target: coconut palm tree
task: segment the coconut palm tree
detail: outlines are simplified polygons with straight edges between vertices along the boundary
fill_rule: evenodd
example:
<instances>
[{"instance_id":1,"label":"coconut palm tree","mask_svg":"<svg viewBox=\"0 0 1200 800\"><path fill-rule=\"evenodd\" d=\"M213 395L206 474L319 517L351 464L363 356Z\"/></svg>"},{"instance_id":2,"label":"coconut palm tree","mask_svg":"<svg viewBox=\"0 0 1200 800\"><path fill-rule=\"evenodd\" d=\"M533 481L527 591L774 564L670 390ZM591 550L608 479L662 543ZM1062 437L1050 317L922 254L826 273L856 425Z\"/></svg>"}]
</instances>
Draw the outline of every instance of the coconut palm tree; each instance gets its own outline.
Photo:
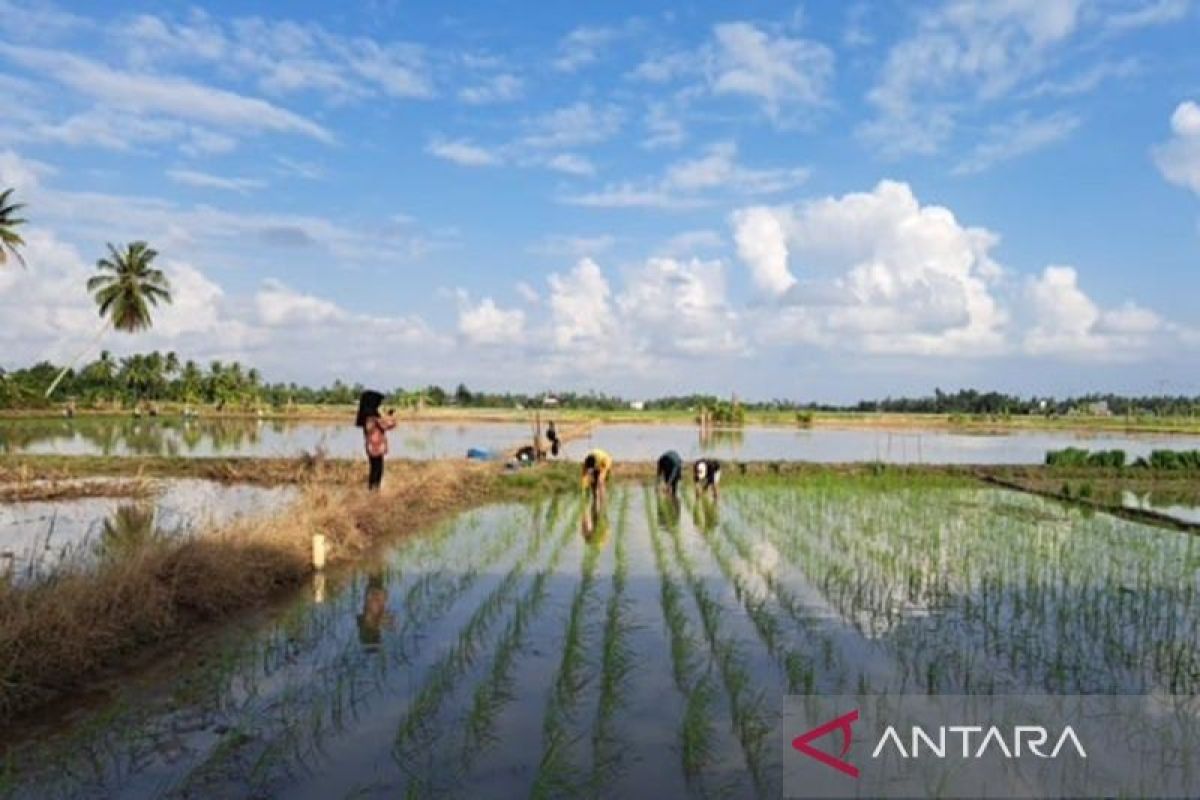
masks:
<instances>
[{"instance_id":1,"label":"coconut palm tree","mask_svg":"<svg viewBox=\"0 0 1200 800\"><path fill-rule=\"evenodd\" d=\"M136 241L119 250L109 243L109 258L100 259L96 265L98 274L88 280L87 286L98 306L99 315L108 319L115 330L131 333L150 328L152 323L150 306L157 306L160 301L169 304L172 300L169 283L163 272L151 266L158 253L142 241Z\"/></svg>"},{"instance_id":2,"label":"coconut palm tree","mask_svg":"<svg viewBox=\"0 0 1200 800\"><path fill-rule=\"evenodd\" d=\"M105 321L101 334L110 326L116 330L131 333L150 328L152 324L151 308L162 302L169 304L172 300L170 285L164 273L151 265L158 254L143 241L135 241L119 250L111 244L108 245L109 257L98 260L96 266L98 273L89 279L86 285L98 306L98 313ZM45 397L49 397L72 365L67 365L47 389Z\"/></svg>"},{"instance_id":3,"label":"coconut palm tree","mask_svg":"<svg viewBox=\"0 0 1200 800\"><path fill-rule=\"evenodd\" d=\"M15 229L25 223L25 219L17 218L16 214L24 205L10 201L15 189L9 188L0 193L0 266L5 265L10 255L23 266L25 262L18 248L24 246L25 242Z\"/></svg>"}]
</instances>

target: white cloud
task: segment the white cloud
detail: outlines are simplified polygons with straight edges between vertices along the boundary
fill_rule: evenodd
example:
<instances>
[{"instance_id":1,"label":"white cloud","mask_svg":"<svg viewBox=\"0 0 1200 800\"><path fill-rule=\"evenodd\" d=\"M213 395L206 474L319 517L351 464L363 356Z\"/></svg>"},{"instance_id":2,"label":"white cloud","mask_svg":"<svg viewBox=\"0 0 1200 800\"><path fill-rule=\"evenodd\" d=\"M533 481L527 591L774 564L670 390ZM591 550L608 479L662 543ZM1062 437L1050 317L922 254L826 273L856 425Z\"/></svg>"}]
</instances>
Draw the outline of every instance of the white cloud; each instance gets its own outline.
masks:
<instances>
[{"instance_id":1,"label":"white cloud","mask_svg":"<svg viewBox=\"0 0 1200 800\"><path fill-rule=\"evenodd\" d=\"M1114 30L1126 30L1168 24L1185 18L1191 10L1191 0L1154 0L1137 9L1113 14L1105 21L1107 27Z\"/></svg>"},{"instance_id":2,"label":"white cloud","mask_svg":"<svg viewBox=\"0 0 1200 800\"><path fill-rule=\"evenodd\" d=\"M1071 266L1048 266L1041 275L1027 280L1026 292L1033 315L1033 324L1025 336L1024 347L1028 354L1072 358L1118 360L1133 358L1150 347L1153 335L1165 326L1158 315L1131 302L1113 310L1103 311L1079 288L1077 271Z\"/></svg>"},{"instance_id":3,"label":"white cloud","mask_svg":"<svg viewBox=\"0 0 1200 800\"><path fill-rule=\"evenodd\" d=\"M553 170L576 176L590 176L595 174L595 167L587 158L572 153L557 154L546 160L545 165Z\"/></svg>"},{"instance_id":4,"label":"white cloud","mask_svg":"<svg viewBox=\"0 0 1200 800\"><path fill-rule=\"evenodd\" d=\"M685 262L670 258L651 258L630 276L616 303L625 330L635 334L637 348L647 352L661 355L710 356L731 354L746 347L737 328L737 317L727 303L722 264L716 261L707 262L694 259Z\"/></svg>"},{"instance_id":5,"label":"white cloud","mask_svg":"<svg viewBox=\"0 0 1200 800\"><path fill-rule=\"evenodd\" d=\"M586 256L594 256L609 250L617 242L616 237L609 234L582 236L549 235L544 237L529 248L530 252L540 255L551 256L565 256L577 259Z\"/></svg>"},{"instance_id":6,"label":"white cloud","mask_svg":"<svg viewBox=\"0 0 1200 800\"><path fill-rule=\"evenodd\" d=\"M751 278L757 288L771 295L781 296L797 283L788 266L787 236L781 215L768 208L756 207L735 211L732 218L735 239L739 256L750 270Z\"/></svg>"},{"instance_id":7,"label":"white cloud","mask_svg":"<svg viewBox=\"0 0 1200 800\"><path fill-rule=\"evenodd\" d=\"M518 344L524 340L525 313L520 309L504 309L497 306L491 297L485 297L477 304L472 304L465 292L460 292L460 305L458 315L458 331L461 337L469 343L475 345L498 346Z\"/></svg>"},{"instance_id":8,"label":"white cloud","mask_svg":"<svg viewBox=\"0 0 1200 800\"><path fill-rule=\"evenodd\" d=\"M226 177L189 169L169 169L166 173L171 180L177 183L198 188L210 188L241 193L262 188L266 185L263 180L243 177Z\"/></svg>"},{"instance_id":9,"label":"white cloud","mask_svg":"<svg viewBox=\"0 0 1200 800\"><path fill-rule=\"evenodd\" d=\"M758 99L769 116L777 117L785 107L821 105L826 102L827 89L834 70L834 54L828 47L810 40L771 35L748 22L733 22L714 26L715 48L711 59L710 85L715 94L744 94Z\"/></svg>"},{"instance_id":10,"label":"white cloud","mask_svg":"<svg viewBox=\"0 0 1200 800\"><path fill-rule=\"evenodd\" d=\"M563 38L558 47L559 54L552 63L556 70L564 72L574 72L585 66L597 62L603 50L615 41L622 34L617 28L596 26L581 26L572 30Z\"/></svg>"},{"instance_id":11,"label":"white cloud","mask_svg":"<svg viewBox=\"0 0 1200 800\"><path fill-rule=\"evenodd\" d=\"M962 227L947 208L921 205L906 184L884 180L871 192L824 198L793 207L751 208L735 213L732 219L739 252L758 288L792 310L791 319L796 330L817 331L839 345L877 354L982 356L998 352L1004 348L1003 329L1007 316L990 290L1002 272L988 253L998 238L985 229ZM802 280L797 278L792 265L800 269Z\"/></svg>"},{"instance_id":12,"label":"white cloud","mask_svg":"<svg viewBox=\"0 0 1200 800\"><path fill-rule=\"evenodd\" d=\"M681 209L698 207L710 202L709 195L719 192L753 195L773 194L793 188L807 180L809 173L806 168L751 168L738 163L736 142L719 142L710 146L698 157L681 160L669 165L661 177L638 183L626 182L611 184L600 190L564 197L564 202L574 205L609 208L634 207Z\"/></svg>"},{"instance_id":13,"label":"white cloud","mask_svg":"<svg viewBox=\"0 0 1200 800\"><path fill-rule=\"evenodd\" d=\"M312 295L296 292L278 280L267 279L255 296L255 305L259 320L268 327L275 327L302 324L307 325L339 320L344 318L345 314L336 304Z\"/></svg>"},{"instance_id":14,"label":"white cloud","mask_svg":"<svg viewBox=\"0 0 1200 800\"><path fill-rule=\"evenodd\" d=\"M664 103L652 103L649 107L644 119L647 135L642 144L649 149L656 149L666 147L677 147L683 143L687 137L686 130L677 113L670 110Z\"/></svg>"},{"instance_id":15,"label":"white cloud","mask_svg":"<svg viewBox=\"0 0 1200 800\"><path fill-rule=\"evenodd\" d=\"M1033 118L1023 112L1012 119L1000 124L990 126L986 137L961 161L953 169L954 174L964 175L982 172L1001 162L1008 161L1065 140L1078 128L1080 121L1076 116L1061 112L1038 118Z\"/></svg>"},{"instance_id":16,"label":"white cloud","mask_svg":"<svg viewBox=\"0 0 1200 800\"><path fill-rule=\"evenodd\" d=\"M528 133L520 140L523 145L534 148L559 149L599 143L608 140L620 130L623 119L620 109L613 105L597 106L585 101L581 101L562 107L527 121Z\"/></svg>"},{"instance_id":17,"label":"white cloud","mask_svg":"<svg viewBox=\"0 0 1200 800\"><path fill-rule=\"evenodd\" d=\"M111 26L128 60L138 68L181 62L198 62L212 64L224 72L254 78L262 91L272 94L319 92L339 102L358 100L380 94L398 98L429 98L435 93L422 48L405 42L381 42L365 37L343 37L313 23L245 17L223 22L196 8L190 11L186 22L144 14Z\"/></svg>"},{"instance_id":18,"label":"white cloud","mask_svg":"<svg viewBox=\"0 0 1200 800\"><path fill-rule=\"evenodd\" d=\"M500 164L501 160L500 156L494 152L465 140L452 140L436 139L427 146L426 151L435 157L455 163L459 165L472 167L493 166Z\"/></svg>"},{"instance_id":19,"label":"white cloud","mask_svg":"<svg viewBox=\"0 0 1200 800\"><path fill-rule=\"evenodd\" d=\"M1142 64L1139 59L1131 57L1116 61L1107 61L1096 64L1068 78L1041 81L1029 93L1029 97L1069 97L1089 93L1108 80L1126 78L1134 75L1142 70Z\"/></svg>"},{"instance_id":20,"label":"white cloud","mask_svg":"<svg viewBox=\"0 0 1200 800\"><path fill-rule=\"evenodd\" d=\"M163 114L170 117L228 128L238 132L258 132L295 133L324 142L333 142L333 135L321 126L299 115L263 100L208 86L180 78L121 71L91 60L60 51L0 44L0 55L28 69L42 73L83 95L103 104L140 114Z\"/></svg>"},{"instance_id":21,"label":"white cloud","mask_svg":"<svg viewBox=\"0 0 1200 800\"><path fill-rule=\"evenodd\" d=\"M664 178L664 183L667 188L685 191L709 190L720 187L747 194L771 194L794 188L808 179L809 171L804 168L782 168L758 169L746 167L737 163L738 148L735 142L727 141L712 144L703 155L697 158L678 162L669 167Z\"/></svg>"},{"instance_id":22,"label":"white cloud","mask_svg":"<svg viewBox=\"0 0 1200 800\"><path fill-rule=\"evenodd\" d=\"M1191 100L1179 103L1171 118L1172 139L1153 148L1152 154L1155 162L1162 175L1170 182L1182 186L1200 194L1200 105Z\"/></svg>"},{"instance_id":23,"label":"white cloud","mask_svg":"<svg viewBox=\"0 0 1200 800\"><path fill-rule=\"evenodd\" d=\"M701 251L713 250L724 247L725 241L721 234L717 231L709 229L687 230L672 236L658 249L662 254L674 256L688 255Z\"/></svg>"},{"instance_id":24,"label":"white cloud","mask_svg":"<svg viewBox=\"0 0 1200 800\"><path fill-rule=\"evenodd\" d=\"M579 261L573 270L565 274L553 273L548 278L549 291L548 302L550 310L553 341L559 350L576 350L590 348L608 349L615 340L618 330L611 304L611 289L598 264L589 257Z\"/></svg>"},{"instance_id":25,"label":"white cloud","mask_svg":"<svg viewBox=\"0 0 1200 800\"><path fill-rule=\"evenodd\" d=\"M919 16L916 33L891 47L877 83L867 96L878 117L860 127L859 134L888 154L933 153L952 135L961 107L996 99L1010 92L1016 85L1045 69L1047 57L1077 30L1083 0L1005 0L987 3L971 3L949 0L938 7Z\"/></svg>"},{"instance_id":26,"label":"white cloud","mask_svg":"<svg viewBox=\"0 0 1200 800\"><path fill-rule=\"evenodd\" d=\"M523 91L523 81L514 75L507 72L491 76L482 83L460 89L459 98L468 104L477 105L510 102L520 98Z\"/></svg>"}]
</instances>

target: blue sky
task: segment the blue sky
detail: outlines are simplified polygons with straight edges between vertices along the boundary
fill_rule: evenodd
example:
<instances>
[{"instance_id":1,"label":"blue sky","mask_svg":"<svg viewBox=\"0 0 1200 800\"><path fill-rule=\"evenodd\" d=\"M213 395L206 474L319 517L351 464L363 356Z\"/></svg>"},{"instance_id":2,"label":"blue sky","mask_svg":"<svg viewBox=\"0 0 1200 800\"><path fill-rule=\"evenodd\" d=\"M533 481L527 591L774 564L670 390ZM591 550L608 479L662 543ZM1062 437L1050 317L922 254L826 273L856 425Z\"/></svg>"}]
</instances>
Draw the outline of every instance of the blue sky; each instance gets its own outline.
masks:
<instances>
[{"instance_id":1,"label":"blue sky","mask_svg":"<svg viewBox=\"0 0 1200 800\"><path fill-rule=\"evenodd\" d=\"M1191 0L1057 0L764 4L477 4L448 12L445 4L372 1L342 11L319 3L181 3L32 4L0 0L0 89L9 101L0 123L0 184L16 187L27 208L28 269L0 273L0 364L72 356L94 338L97 323L81 284L106 243L148 238L159 250L178 297L147 336L102 335L101 344L119 353L159 346L201 361L236 358L259 365L269 379L327 381L335 377L385 386L433 381L496 388L584 387L630 395L697 390L832 401L964 386L1059 394L1094 390L1200 392L1200 16Z\"/></svg>"}]
</instances>

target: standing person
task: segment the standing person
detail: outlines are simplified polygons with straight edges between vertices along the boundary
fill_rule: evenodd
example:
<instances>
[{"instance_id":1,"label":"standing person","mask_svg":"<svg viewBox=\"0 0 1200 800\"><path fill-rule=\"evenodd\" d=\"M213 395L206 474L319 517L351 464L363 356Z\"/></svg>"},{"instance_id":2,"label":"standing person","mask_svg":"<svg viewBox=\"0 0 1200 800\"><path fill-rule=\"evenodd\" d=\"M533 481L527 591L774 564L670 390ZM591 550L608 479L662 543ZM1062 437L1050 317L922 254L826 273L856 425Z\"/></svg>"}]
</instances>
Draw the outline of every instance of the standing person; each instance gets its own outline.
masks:
<instances>
[{"instance_id":1,"label":"standing person","mask_svg":"<svg viewBox=\"0 0 1200 800\"><path fill-rule=\"evenodd\" d=\"M593 507L605 501L607 480L612 468L612 458L606 451L599 449L594 449L587 454L582 464L581 487L585 490L591 490Z\"/></svg>"},{"instance_id":2,"label":"standing person","mask_svg":"<svg viewBox=\"0 0 1200 800\"><path fill-rule=\"evenodd\" d=\"M660 488L665 487L673 499L678 497L678 486L682 476L683 462L677 451L671 450L661 455L657 463L657 478Z\"/></svg>"},{"instance_id":3,"label":"standing person","mask_svg":"<svg viewBox=\"0 0 1200 800\"><path fill-rule=\"evenodd\" d=\"M560 446L560 442L554 421L551 420L548 425L546 436L551 446L551 455L556 456L559 454Z\"/></svg>"},{"instance_id":4,"label":"standing person","mask_svg":"<svg viewBox=\"0 0 1200 800\"><path fill-rule=\"evenodd\" d=\"M694 465L694 478L697 496L703 495L707 490L711 489L714 500L719 500L719 486L721 471L721 465L718 460L710 458L703 458L696 461Z\"/></svg>"},{"instance_id":5,"label":"standing person","mask_svg":"<svg viewBox=\"0 0 1200 800\"><path fill-rule=\"evenodd\" d=\"M384 465L384 458L388 451L386 432L395 428L394 411L389 411L386 418L380 416L380 407L384 396L377 391L367 390L361 394L355 424L363 430L365 448L369 463L368 489L376 492L379 488L382 480Z\"/></svg>"}]
</instances>

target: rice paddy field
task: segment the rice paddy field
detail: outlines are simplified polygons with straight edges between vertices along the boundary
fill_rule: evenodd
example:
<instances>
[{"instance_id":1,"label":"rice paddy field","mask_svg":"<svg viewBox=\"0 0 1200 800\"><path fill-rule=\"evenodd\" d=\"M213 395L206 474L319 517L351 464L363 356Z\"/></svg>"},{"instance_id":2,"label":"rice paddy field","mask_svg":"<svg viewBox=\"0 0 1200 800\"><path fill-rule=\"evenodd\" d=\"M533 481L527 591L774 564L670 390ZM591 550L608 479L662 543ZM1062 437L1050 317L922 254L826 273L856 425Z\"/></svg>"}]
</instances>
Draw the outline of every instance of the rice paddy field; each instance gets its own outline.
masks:
<instances>
[{"instance_id":1,"label":"rice paddy field","mask_svg":"<svg viewBox=\"0 0 1200 800\"><path fill-rule=\"evenodd\" d=\"M315 575L310 589L250 623L204 636L159 668L127 680L110 696L5 733L0 795L16 797L347 797L780 796L780 714L786 693L1195 693L1200 686L1200 545L1194 536L1133 523L1027 495L946 478L896 475L884 474L730 479L718 503L686 495L679 505L636 483L616 485L597 517L573 494L474 509L392 545L352 570Z\"/></svg>"}]
</instances>

